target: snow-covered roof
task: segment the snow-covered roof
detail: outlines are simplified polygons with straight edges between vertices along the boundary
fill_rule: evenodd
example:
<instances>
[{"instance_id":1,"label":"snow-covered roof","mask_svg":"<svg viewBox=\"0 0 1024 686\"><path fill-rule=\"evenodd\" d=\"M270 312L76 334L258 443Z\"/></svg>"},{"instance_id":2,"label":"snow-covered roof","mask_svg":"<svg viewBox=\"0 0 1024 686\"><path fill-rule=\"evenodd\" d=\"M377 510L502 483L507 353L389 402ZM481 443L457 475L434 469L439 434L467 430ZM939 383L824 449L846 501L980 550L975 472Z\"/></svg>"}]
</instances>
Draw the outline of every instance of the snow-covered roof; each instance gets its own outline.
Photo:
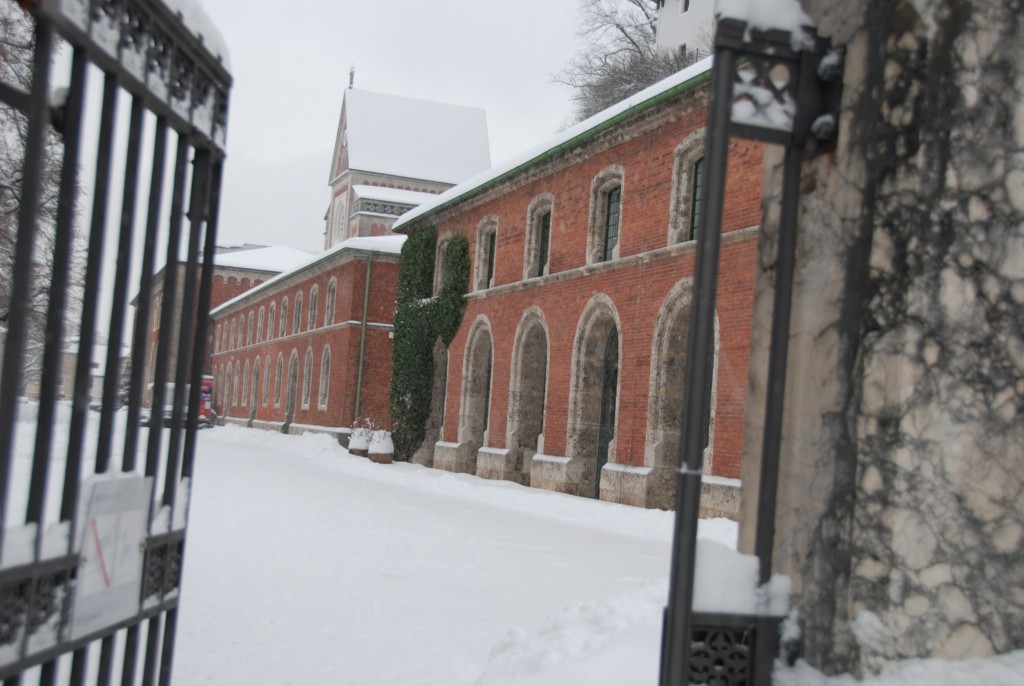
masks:
<instances>
[{"instance_id":1,"label":"snow-covered roof","mask_svg":"<svg viewBox=\"0 0 1024 686\"><path fill-rule=\"evenodd\" d=\"M511 175L531 166L577 139L607 128L618 121L644 109L658 101L660 97L676 90L694 86L708 80L714 58L708 57L569 128L545 142L505 161L449 189L435 198L404 214L393 225L392 230L396 231L415 220L471 195L503 177Z\"/></svg>"},{"instance_id":2,"label":"snow-covered roof","mask_svg":"<svg viewBox=\"0 0 1024 686\"><path fill-rule=\"evenodd\" d=\"M275 276L211 310L211 315L230 307L290 278L296 274L341 252L355 250L380 253L399 254L406 238L403 234L371 237L356 237L350 238L290 269Z\"/></svg>"},{"instance_id":3,"label":"snow-covered roof","mask_svg":"<svg viewBox=\"0 0 1024 686\"><path fill-rule=\"evenodd\" d=\"M349 169L449 183L457 183L483 171L491 165L485 113L482 109L416 99L350 88L345 91L344 111L346 119L349 162Z\"/></svg>"},{"instance_id":4,"label":"snow-covered roof","mask_svg":"<svg viewBox=\"0 0 1024 686\"><path fill-rule=\"evenodd\" d=\"M219 267L278 272L286 271L306 262L312 257L311 253L286 246L269 246L243 250L235 250L214 255L214 264Z\"/></svg>"},{"instance_id":5,"label":"snow-covered roof","mask_svg":"<svg viewBox=\"0 0 1024 686\"><path fill-rule=\"evenodd\" d=\"M369 199L401 204L418 205L436 198L438 194L377 186L356 184L352 188L356 195L363 199Z\"/></svg>"}]
</instances>

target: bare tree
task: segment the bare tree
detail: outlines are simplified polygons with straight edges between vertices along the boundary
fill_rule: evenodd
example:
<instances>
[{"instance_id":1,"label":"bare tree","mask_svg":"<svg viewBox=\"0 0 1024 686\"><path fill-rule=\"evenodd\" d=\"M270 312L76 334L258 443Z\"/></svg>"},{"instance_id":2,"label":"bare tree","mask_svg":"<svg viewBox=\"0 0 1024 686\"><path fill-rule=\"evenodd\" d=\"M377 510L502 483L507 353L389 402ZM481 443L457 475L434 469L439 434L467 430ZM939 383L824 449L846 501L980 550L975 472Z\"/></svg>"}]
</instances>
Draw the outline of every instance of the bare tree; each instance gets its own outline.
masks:
<instances>
[{"instance_id":1,"label":"bare tree","mask_svg":"<svg viewBox=\"0 0 1024 686\"><path fill-rule=\"evenodd\" d=\"M587 47L574 57L564 71L555 77L556 81L573 87L574 119L580 121L667 77L693 61L693 55L678 51L659 49L656 45L656 28L659 0L581 0L581 25L577 33L587 42Z\"/></svg>"},{"instance_id":2,"label":"bare tree","mask_svg":"<svg viewBox=\"0 0 1024 686\"><path fill-rule=\"evenodd\" d=\"M24 378L31 379L40 375L44 340L49 290L53 269L56 218L59 194L63 147L59 134L50 127L45 144L45 163L38 212L38 229L33 258L31 288L27 298L28 311L26 352ZM9 312L16 243L18 238L18 217L22 192L22 174L29 121L22 113L4 104L0 104L0 323L6 322ZM0 81L25 91L31 89L34 40L32 17L11 2L0 2ZM80 294L78 288L73 287L67 300L66 320L72 318L79 308ZM81 249L76 243L72 249L73 259L77 265L82 262ZM71 284L80 287L81 268L71 270L80 277Z\"/></svg>"}]
</instances>

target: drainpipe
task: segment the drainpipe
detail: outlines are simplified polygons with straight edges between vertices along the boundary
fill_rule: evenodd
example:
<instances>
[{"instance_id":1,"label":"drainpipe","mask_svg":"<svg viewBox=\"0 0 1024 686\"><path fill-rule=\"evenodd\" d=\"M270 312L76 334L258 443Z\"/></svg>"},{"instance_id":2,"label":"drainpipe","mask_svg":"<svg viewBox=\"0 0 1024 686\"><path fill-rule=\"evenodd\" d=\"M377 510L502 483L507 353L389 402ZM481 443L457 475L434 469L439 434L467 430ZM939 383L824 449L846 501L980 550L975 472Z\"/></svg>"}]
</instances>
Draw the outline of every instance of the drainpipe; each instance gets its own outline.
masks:
<instances>
[{"instance_id":1,"label":"drainpipe","mask_svg":"<svg viewBox=\"0 0 1024 686\"><path fill-rule=\"evenodd\" d=\"M371 270L374 253L370 253L367 258L364 292L364 299L361 326L361 335L357 376L357 383L355 399L355 406L353 424L360 418L361 392L365 354L369 293L371 278Z\"/></svg>"}]
</instances>

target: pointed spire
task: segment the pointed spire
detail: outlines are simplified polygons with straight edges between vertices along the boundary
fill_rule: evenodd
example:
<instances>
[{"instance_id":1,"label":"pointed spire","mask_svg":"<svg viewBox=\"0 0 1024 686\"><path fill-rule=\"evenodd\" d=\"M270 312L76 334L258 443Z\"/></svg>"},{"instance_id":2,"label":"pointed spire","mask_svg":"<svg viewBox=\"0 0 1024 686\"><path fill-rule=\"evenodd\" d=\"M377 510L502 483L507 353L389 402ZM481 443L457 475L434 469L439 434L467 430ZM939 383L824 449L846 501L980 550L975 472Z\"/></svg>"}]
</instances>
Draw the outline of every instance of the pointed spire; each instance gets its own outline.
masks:
<instances>
[{"instance_id":1,"label":"pointed spire","mask_svg":"<svg viewBox=\"0 0 1024 686\"><path fill-rule=\"evenodd\" d=\"M350 68L349 79L349 89L353 88L354 84L355 69L354 65Z\"/></svg>"}]
</instances>

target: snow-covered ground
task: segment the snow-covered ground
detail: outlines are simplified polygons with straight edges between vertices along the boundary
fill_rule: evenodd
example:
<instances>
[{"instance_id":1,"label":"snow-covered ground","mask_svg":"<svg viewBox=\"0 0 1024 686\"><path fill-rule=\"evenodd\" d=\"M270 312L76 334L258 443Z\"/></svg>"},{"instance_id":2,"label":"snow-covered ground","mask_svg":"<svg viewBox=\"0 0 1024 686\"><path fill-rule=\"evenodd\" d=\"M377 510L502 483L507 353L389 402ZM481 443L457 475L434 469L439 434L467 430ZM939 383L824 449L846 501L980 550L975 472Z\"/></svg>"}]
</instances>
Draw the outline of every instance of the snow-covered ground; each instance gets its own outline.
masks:
<instances>
[{"instance_id":1,"label":"snow-covered ground","mask_svg":"<svg viewBox=\"0 0 1024 686\"><path fill-rule=\"evenodd\" d=\"M661 615L667 593L672 515L579 498L402 464L378 465L349 454L325 436L290 436L231 427L202 432L186 555L175 673L175 684L314 684L407 685L640 686L657 684ZM949 686L1024 686L1024 650L1001 658L971 662L909 661L869 685L941 684ZM792 686L846 686L857 682L848 677L826 678L804 664L776 672L776 683ZM724 520L702 521L701 536L732 547L736 537L735 524Z\"/></svg>"},{"instance_id":2,"label":"snow-covered ground","mask_svg":"<svg viewBox=\"0 0 1024 686\"><path fill-rule=\"evenodd\" d=\"M662 608L666 600L672 514L610 504L402 464L380 465L350 455L327 436L291 436L232 427L201 431L186 553L174 677L175 685L317 684L487 686L655 686L657 680ZM926 660L906 661L867 685L1024 686L1024 650L997 658L953 663ZM700 584L706 596L735 597L743 576L726 550L736 540L736 525L722 519L701 522L704 554L697 567L714 567ZM21 510L30 465L35 408L30 402L20 407L9 513ZM785 686L853 686L850 676L828 678L803 664L775 672L775 683ZM49 518L56 514L69 409L62 404L57 416ZM89 413L89 442L95 438L97 414ZM123 416L119 414L114 451L123 438Z\"/></svg>"}]
</instances>

